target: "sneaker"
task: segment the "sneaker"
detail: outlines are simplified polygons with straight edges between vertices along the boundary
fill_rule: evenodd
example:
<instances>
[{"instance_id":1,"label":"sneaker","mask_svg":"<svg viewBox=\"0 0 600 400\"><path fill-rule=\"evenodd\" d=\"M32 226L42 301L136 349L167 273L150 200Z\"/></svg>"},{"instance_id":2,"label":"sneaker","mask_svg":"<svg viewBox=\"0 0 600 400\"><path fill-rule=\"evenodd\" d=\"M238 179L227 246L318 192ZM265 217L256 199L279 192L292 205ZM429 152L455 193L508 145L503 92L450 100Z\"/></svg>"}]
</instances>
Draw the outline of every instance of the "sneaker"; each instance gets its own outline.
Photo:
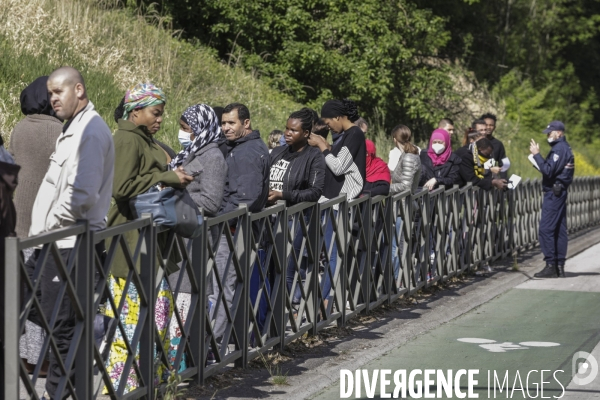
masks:
<instances>
[{"instance_id":1,"label":"sneaker","mask_svg":"<svg viewBox=\"0 0 600 400\"><path fill-rule=\"evenodd\" d=\"M207 366L212 365L216 363L216 359L214 354L212 350L209 350L207 354L206 365Z\"/></svg>"}]
</instances>

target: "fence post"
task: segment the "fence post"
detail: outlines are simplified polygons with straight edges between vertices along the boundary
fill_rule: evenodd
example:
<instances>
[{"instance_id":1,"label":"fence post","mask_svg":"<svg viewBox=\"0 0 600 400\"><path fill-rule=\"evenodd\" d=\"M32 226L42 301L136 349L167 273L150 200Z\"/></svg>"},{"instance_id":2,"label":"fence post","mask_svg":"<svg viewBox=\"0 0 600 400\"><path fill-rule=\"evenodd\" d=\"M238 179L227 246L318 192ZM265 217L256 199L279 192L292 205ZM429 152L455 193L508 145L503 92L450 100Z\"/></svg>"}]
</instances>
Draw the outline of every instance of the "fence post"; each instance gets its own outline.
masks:
<instances>
[{"instance_id":1,"label":"fence post","mask_svg":"<svg viewBox=\"0 0 600 400\"><path fill-rule=\"evenodd\" d=\"M516 248L514 231L515 229L515 189L508 191L508 197L507 195L508 205L508 214L507 218L508 238L509 243L508 245L509 253L512 257L515 253L515 246Z\"/></svg>"},{"instance_id":2,"label":"fence post","mask_svg":"<svg viewBox=\"0 0 600 400\"><path fill-rule=\"evenodd\" d=\"M197 362L198 374L195 381L200 385L204 383L205 376L205 365L207 354L205 343L205 325L207 309L207 293L206 295L207 283L206 268L208 257L208 237L210 233L208 229L208 222L205 217L203 225L201 236L192 240L192 268L198 280L198 288L199 290L197 308L193 314L187 317L193 319L190 328L190 348L193 355L197 357ZM217 241L221 238L217 236Z\"/></svg>"},{"instance_id":3,"label":"fence post","mask_svg":"<svg viewBox=\"0 0 600 400\"><path fill-rule=\"evenodd\" d=\"M394 284L393 285L394 277L392 259L394 256L392 253L392 241L396 241L395 232L395 227L396 217L394 213L394 208L393 195L389 195L385 200L385 211L383 228L385 229L384 236L389 238L388 248L384 262L384 278L383 286L387 296L387 303L389 306L392 302L392 295ZM400 244L396 243L398 247Z\"/></svg>"},{"instance_id":4,"label":"fence post","mask_svg":"<svg viewBox=\"0 0 600 400\"><path fill-rule=\"evenodd\" d=\"M419 243L418 251L423 253L420 262L420 272L421 282L424 287L428 285L427 276L431 271L432 264L431 259L431 242L430 238L432 219L433 215L430 192L428 191L422 198L421 227L421 237L417 239ZM420 248L423 244L424 249ZM423 268L425 265L425 271Z\"/></svg>"},{"instance_id":5,"label":"fence post","mask_svg":"<svg viewBox=\"0 0 600 400\"><path fill-rule=\"evenodd\" d=\"M337 223L338 231L335 235L339 238L339 242L343 247L337 246L337 261L336 272L332 276L339 275L338 283L331 279L333 291L341 294L341 304L337 305L341 308L341 317L337 319L337 326L342 327L346 325L346 305L348 296L348 292L347 288L349 284L347 277L347 270L348 265L347 261L348 253L347 249L352 233L352 228L349 214L348 198L338 205ZM335 302L336 294L330 301ZM328 304L328 308L333 309L333 305ZM323 296L328 296L324 292Z\"/></svg>"},{"instance_id":6,"label":"fence post","mask_svg":"<svg viewBox=\"0 0 600 400\"><path fill-rule=\"evenodd\" d=\"M308 287L307 300L307 308L309 311L309 317L312 324L309 335L316 336L318 331L317 326L317 317L319 314L319 298L318 294L319 288L319 275L320 257L322 249L320 236L321 228L321 205L318 203L313 206L310 218L310 222L308 236L307 240L311 242L315 255L312 265L310 263L307 267L307 280L310 275L310 283Z\"/></svg>"},{"instance_id":7,"label":"fence post","mask_svg":"<svg viewBox=\"0 0 600 400\"><path fill-rule=\"evenodd\" d=\"M249 317L248 313L249 301L251 246L252 225L250 222L250 214L246 204L240 204L239 207L247 209L245 213L239 217L240 221L238 227L241 232L235 234L239 235L234 244L236 247L235 251L240 257L240 270L242 274L243 284L242 291L234 319L233 324L241 349L242 357L235 360L235 366L239 368L246 368L248 360L248 325ZM227 346L227 343L222 343L222 346ZM226 303L222 305L226 308Z\"/></svg>"},{"instance_id":8,"label":"fence post","mask_svg":"<svg viewBox=\"0 0 600 400\"><path fill-rule=\"evenodd\" d=\"M365 260L365 264L363 267L361 279L362 292L364 297L363 301L365 302L365 313L369 313L371 309L370 304L371 304L371 300L372 260L371 250L373 237L372 234L372 228L375 223L373 219L372 197L368 194L369 198L363 205L362 219L365 242L364 244L365 248L364 250L366 255ZM360 266L360 260L356 260L357 270L357 274L361 275ZM346 306L344 302L343 307L345 311ZM359 241L359 249L360 247L360 239ZM344 321L344 325L346 325L346 321ZM350 233L352 230L350 226Z\"/></svg>"},{"instance_id":9,"label":"fence post","mask_svg":"<svg viewBox=\"0 0 600 400\"><path fill-rule=\"evenodd\" d=\"M277 347L280 351L284 351L285 347L285 335L287 322L285 318L286 310L287 273L288 253L288 236L289 232L288 225L288 210L285 206L280 214L279 225L274 227L276 236L274 246L274 252L279 259L281 271L280 284L278 288L271 288L271 293L277 290L275 298L271 298L272 303L274 303L274 318L276 325L277 333L280 339L279 343ZM285 201L279 201L276 203L285 205ZM303 221L304 217L304 212L299 216ZM300 279L297 285L303 285Z\"/></svg>"},{"instance_id":10,"label":"fence post","mask_svg":"<svg viewBox=\"0 0 600 400\"><path fill-rule=\"evenodd\" d=\"M438 214L438 219L439 223L435 230L436 234L435 242L437 247L434 251L436 255L435 262L435 271L440 276L440 280L445 281L449 273L447 266L446 256L447 242L448 210L446 204L447 204L445 191L445 187L442 192L436 195L436 199L435 200L436 204L434 212ZM435 215L431 220L432 225L435 221ZM439 215L441 211L441 216Z\"/></svg>"},{"instance_id":11,"label":"fence post","mask_svg":"<svg viewBox=\"0 0 600 400\"><path fill-rule=\"evenodd\" d=\"M157 258L156 228L153 223L142 229L143 241L140 257L141 264L147 268L141 268L139 276L142 288L146 296L148 311L146 318L144 320L139 345L139 364L141 377L146 384L148 392L144 398L149 399L153 398L154 394L154 347L155 331L156 273L156 256ZM141 218L152 218L152 214L143 214ZM122 394L125 385L121 384L118 391Z\"/></svg>"},{"instance_id":12,"label":"fence post","mask_svg":"<svg viewBox=\"0 0 600 400\"><path fill-rule=\"evenodd\" d=\"M464 261L467 266L467 269L473 270L475 268L474 241L475 233L476 231L474 209L475 211L475 192L473 187L469 182L467 191L465 191L463 204L465 207L464 212L465 224L467 231L467 241L465 249L468 249L464 258Z\"/></svg>"},{"instance_id":13,"label":"fence post","mask_svg":"<svg viewBox=\"0 0 600 400\"><path fill-rule=\"evenodd\" d=\"M20 320L19 316L21 307L20 294L21 285L20 274L19 245L19 239L15 237L5 238L4 277L3 275L4 283L3 306L4 322L2 339L3 353L3 386L2 390L4 399L19 399L19 371L21 364L20 355L19 357Z\"/></svg>"},{"instance_id":14,"label":"fence post","mask_svg":"<svg viewBox=\"0 0 600 400\"><path fill-rule=\"evenodd\" d=\"M76 351L75 362L75 389L77 396L83 399L91 399L93 391L93 336L93 320L95 313L93 309L94 301L94 262L95 258L92 254L94 248L93 243L93 234L90 230L89 221L85 220L78 220L76 223L85 225L85 232L81 237L81 241L77 257L75 269L76 276L74 282L76 286L76 294L81 306L83 313L83 330L81 339Z\"/></svg>"},{"instance_id":15,"label":"fence post","mask_svg":"<svg viewBox=\"0 0 600 400\"><path fill-rule=\"evenodd\" d=\"M401 270L399 272L399 278L401 272L404 276L407 288L407 295L411 293L416 286L416 280L413 259L413 231L415 215L415 211L413 195L410 194L404 198L402 205L404 216L402 224L404 243L398 244L398 246L402 245L403 247Z\"/></svg>"}]
</instances>

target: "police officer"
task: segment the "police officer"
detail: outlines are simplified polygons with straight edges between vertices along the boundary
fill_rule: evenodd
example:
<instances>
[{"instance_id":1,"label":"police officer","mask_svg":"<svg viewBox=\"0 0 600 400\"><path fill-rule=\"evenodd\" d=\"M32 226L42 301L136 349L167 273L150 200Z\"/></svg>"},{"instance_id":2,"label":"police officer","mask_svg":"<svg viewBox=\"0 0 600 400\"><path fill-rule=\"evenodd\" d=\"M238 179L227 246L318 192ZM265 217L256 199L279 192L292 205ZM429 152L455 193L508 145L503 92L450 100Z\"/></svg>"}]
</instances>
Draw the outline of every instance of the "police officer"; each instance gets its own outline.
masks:
<instances>
[{"instance_id":1,"label":"police officer","mask_svg":"<svg viewBox=\"0 0 600 400\"><path fill-rule=\"evenodd\" d=\"M565 128L561 121L552 121L543 132L548 135L547 139L552 149L545 160L540 154L539 145L532 139L530 145L530 151L543 177L542 184L544 193L539 231L539 240L546 264L545 269L533 275L538 278L553 277L565 277L564 268L566 258L568 238L567 233L567 190L573 179L574 173L574 157L571 149L564 136Z\"/></svg>"}]
</instances>

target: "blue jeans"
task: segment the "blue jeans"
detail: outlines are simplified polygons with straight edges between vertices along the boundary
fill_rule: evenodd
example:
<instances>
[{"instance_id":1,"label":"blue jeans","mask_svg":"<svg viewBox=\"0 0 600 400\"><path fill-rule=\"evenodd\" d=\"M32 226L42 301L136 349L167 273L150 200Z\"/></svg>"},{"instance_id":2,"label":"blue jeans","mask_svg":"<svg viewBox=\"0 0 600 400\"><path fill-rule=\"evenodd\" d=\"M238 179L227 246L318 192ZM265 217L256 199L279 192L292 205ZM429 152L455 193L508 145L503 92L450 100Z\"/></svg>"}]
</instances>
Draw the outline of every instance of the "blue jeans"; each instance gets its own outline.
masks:
<instances>
[{"instance_id":1,"label":"blue jeans","mask_svg":"<svg viewBox=\"0 0 600 400\"><path fill-rule=\"evenodd\" d=\"M286 282L288 293L291 293L294 278L296 271L296 258L300 256L300 267L298 271L299 276L295 288L292 300L292 304L299 304L301 299L301 294L300 285L302 285L306 277L307 260L304 254L300 255L304 233L303 233L300 220L298 221L293 242L293 247L295 251L295 255L289 255L286 273ZM291 219L287 224L291 231L293 222ZM309 215L304 215L305 221L308 221L310 217L310 213L306 213ZM316 255L318 260L319 254Z\"/></svg>"},{"instance_id":2,"label":"blue jeans","mask_svg":"<svg viewBox=\"0 0 600 400\"><path fill-rule=\"evenodd\" d=\"M391 248L392 252L392 263L395 281L399 280L398 279L400 268L400 257L403 251L403 237L402 224L403 222L401 217L397 217L394 229L395 229L396 235L392 237L392 244ZM399 239L396 242L396 236ZM400 253L398 256L398 250L399 249Z\"/></svg>"},{"instance_id":3,"label":"blue jeans","mask_svg":"<svg viewBox=\"0 0 600 400\"><path fill-rule=\"evenodd\" d=\"M333 222L329 218L325 231L325 240L326 252L328 253L331 247L331 254L328 265L325 271L324 278L321 283L321 286L323 299L329 299L332 286L331 280L329 272L330 270L331 276L335 276L336 267L337 263L337 246L333 237ZM337 218L338 211L333 210L333 218ZM321 215L323 221L325 218L325 213Z\"/></svg>"}]
</instances>

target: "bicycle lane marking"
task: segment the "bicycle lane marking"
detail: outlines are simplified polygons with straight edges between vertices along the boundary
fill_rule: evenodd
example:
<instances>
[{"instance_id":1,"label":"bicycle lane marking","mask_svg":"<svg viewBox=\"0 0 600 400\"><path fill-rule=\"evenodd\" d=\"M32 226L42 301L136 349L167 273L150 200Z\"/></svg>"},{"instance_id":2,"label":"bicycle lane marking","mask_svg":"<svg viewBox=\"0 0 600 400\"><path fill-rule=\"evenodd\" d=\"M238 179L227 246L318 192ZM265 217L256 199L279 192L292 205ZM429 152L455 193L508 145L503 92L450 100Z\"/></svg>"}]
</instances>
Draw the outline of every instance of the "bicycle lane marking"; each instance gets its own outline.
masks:
<instances>
[{"instance_id":1,"label":"bicycle lane marking","mask_svg":"<svg viewBox=\"0 0 600 400\"><path fill-rule=\"evenodd\" d=\"M480 394L480 398L487 398L489 370L493 388L494 370L501 382L508 370L508 385L512 388L518 373L525 387L527 374L534 370L565 371L556 375L562 386L552 378L549 372L545 373L544 380L551 383L544 385L544 396L559 396L571 380L571 361L573 354L579 351L591 352L600 340L600 307L592 307L600 303L600 293L513 289L499 297L444 325L396 349L384 356L367 364L363 367L371 372L375 369L406 370L408 374L413 369L439 369L444 370L479 369L478 382L475 392ZM317 399L339 399L340 387L339 382L315 397ZM458 341L467 338L485 339L487 343L469 343ZM549 347L531 346L532 342L546 342L556 344ZM499 344L505 351L492 351L484 346ZM531 377L528 389L534 394L536 388ZM511 398L526 398L517 390ZM538 373L534 383L540 384L542 378ZM511 346L519 346L518 349L508 350ZM506 398L504 391L501 395Z\"/></svg>"},{"instance_id":2,"label":"bicycle lane marking","mask_svg":"<svg viewBox=\"0 0 600 400\"><path fill-rule=\"evenodd\" d=\"M540 384L541 376L527 384L526 379L528 372L535 370L565 371L557 373L558 383L545 373L544 380L552 383L544 385L544 396L560 396L571 381L572 374L571 367L573 355L579 351L590 352L600 343L600 276L600 245L596 245L567 261L568 278L528 281L459 317L365 365L370 375L374 369L406 370L409 374L412 369L439 369L444 370L479 369L477 392L483 398L488 398L488 384L493 388L494 384L488 382L487 372L491 370L491 381L495 370L501 382L507 370L509 386L513 387L518 374L526 387L535 397L535 383ZM340 385L339 381L313 398L319 399L340 398ZM520 395L522 391L514 391L512 398L529 398ZM506 390L501 394L497 391L496 396L506 397ZM364 382L361 391L364 399ZM493 389L489 396L493 398ZM393 391L393 384L388 391ZM576 286L576 290L568 290Z\"/></svg>"}]
</instances>

